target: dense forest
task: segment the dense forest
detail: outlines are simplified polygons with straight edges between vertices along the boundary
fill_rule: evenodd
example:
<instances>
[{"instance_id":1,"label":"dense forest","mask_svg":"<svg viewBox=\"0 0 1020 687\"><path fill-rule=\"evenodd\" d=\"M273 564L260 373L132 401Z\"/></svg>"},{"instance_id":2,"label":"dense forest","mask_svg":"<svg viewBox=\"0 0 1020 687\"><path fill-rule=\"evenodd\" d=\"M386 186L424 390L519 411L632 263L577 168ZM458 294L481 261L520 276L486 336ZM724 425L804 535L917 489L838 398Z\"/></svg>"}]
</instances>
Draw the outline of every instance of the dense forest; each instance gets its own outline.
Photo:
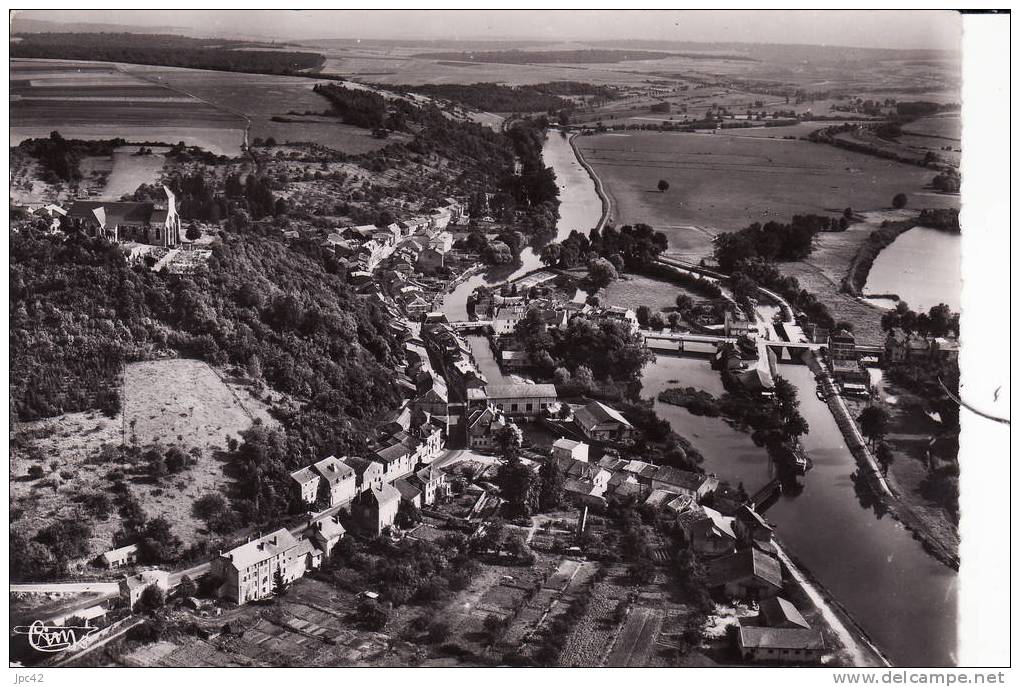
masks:
<instances>
[{"instance_id":1,"label":"dense forest","mask_svg":"<svg viewBox=\"0 0 1020 687\"><path fill-rule=\"evenodd\" d=\"M246 43L226 43L222 40L188 38L179 36L124 33L28 33L18 35L18 41L10 44L10 57L15 58L42 58L116 62L227 71L276 74L292 74L319 69L325 62L325 58L318 53L268 50L245 50Z\"/></svg>"},{"instance_id":2,"label":"dense forest","mask_svg":"<svg viewBox=\"0 0 1020 687\"><path fill-rule=\"evenodd\" d=\"M98 406L112 414L120 408L117 385L120 363L173 351L205 359L214 365L238 365L254 371L272 388L314 402L327 402L339 412L358 417L386 408L397 399L385 367L394 345L384 314L355 295L343 282L310 259L266 238L232 236L214 244L210 269L191 276L168 275L130 268L115 245L73 234L66 242L16 233L11 245L11 347L17 353L12 360L11 399L17 418L27 420Z\"/></svg>"},{"instance_id":3,"label":"dense forest","mask_svg":"<svg viewBox=\"0 0 1020 687\"><path fill-rule=\"evenodd\" d=\"M574 106L571 102L554 93L551 89L532 86L508 86L491 83L477 83L473 84L432 84L413 86L399 86L389 87L396 91L408 93L419 93L431 97L454 101L476 109L494 112L547 112L553 110L568 109Z\"/></svg>"}]
</instances>

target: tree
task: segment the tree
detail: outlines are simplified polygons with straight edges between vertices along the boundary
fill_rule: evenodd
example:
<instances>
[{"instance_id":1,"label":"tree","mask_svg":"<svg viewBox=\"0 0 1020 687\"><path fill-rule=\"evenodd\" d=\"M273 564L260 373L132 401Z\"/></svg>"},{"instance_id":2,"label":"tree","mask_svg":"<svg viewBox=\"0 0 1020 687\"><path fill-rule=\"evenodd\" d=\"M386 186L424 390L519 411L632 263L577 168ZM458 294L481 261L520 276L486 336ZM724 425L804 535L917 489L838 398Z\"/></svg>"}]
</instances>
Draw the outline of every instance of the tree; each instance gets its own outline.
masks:
<instances>
[{"instance_id":1,"label":"tree","mask_svg":"<svg viewBox=\"0 0 1020 687\"><path fill-rule=\"evenodd\" d=\"M657 184L657 188L660 193L664 192L670 188L670 184L665 180L660 179Z\"/></svg>"},{"instance_id":2,"label":"tree","mask_svg":"<svg viewBox=\"0 0 1020 687\"><path fill-rule=\"evenodd\" d=\"M538 509L539 484L537 476L516 457L502 462L497 474L497 483L500 489L501 496L507 501L508 511L512 516L529 516Z\"/></svg>"},{"instance_id":3,"label":"tree","mask_svg":"<svg viewBox=\"0 0 1020 687\"><path fill-rule=\"evenodd\" d=\"M671 329L675 330L679 326L680 317L677 312L671 312L668 316L668 322Z\"/></svg>"},{"instance_id":4,"label":"tree","mask_svg":"<svg viewBox=\"0 0 1020 687\"><path fill-rule=\"evenodd\" d=\"M661 313L656 312L650 316L648 325L651 330L657 331L661 330L665 328L665 321Z\"/></svg>"},{"instance_id":5,"label":"tree","mask_svg":"<svg viewBox=\"0 0 1020 687\"><path fill-rule=\"evenodd\" d=\"M495 643L506 630L507 623L499 616L495 614L488 614L483 621L483 629L490 645Z\"/></svg>"},{"instance_id":6,"label":"tree","mask_svg":"<svg viewBox=\"0 0 1020 687\"><path fill-rule=\"evenodd\" d=\"M385 628L390 616L390 609L374 600L367 598L363 598L359 604L356 613L357 620L365 628L372 631L380 631Z\"/></svg>"},{"instance_id":7,"label":"tree","mask_svg":"<svg viewBox=\"0 0 1020 687\"><path fill-rule=\"evenodd\" d=\"M639 326L644 328L648 327L651 312L649 307L645 305L639 305L636 311L636 315Z\"/></svg>"},{"instance_id":8,"label":"tree","mask_svg":"<svg viewBox=\"0 0 1020 687\"><path fill-rule=\"evenodd\" d=\"M198 593L198 586L188 575L184 575L178 587L178 591L181 597L195 597Z\"/></svg>"},{"instance_id":9,"label":"tree","mask_svg":"<svg viewBox=\"0 0 1020 687\"><path fill-rule=\"evenodd\" d=\"M30 479L37 479L42 478L45 474L43 467L38 465L33 465L28 468L27 474Z\"/></svg>"},{"instance_id":10,"label":"tree","mask_svg":"<svg viewBox=\"0 0 1020 687\"><path fill-rule=\"evenodd\" d=\"M892 207L895 209L901 209L907 205L908 199L905 193L898 193L893 197L892 202Z\"/></svg>"},{"instance_id":11,"label":"tree","mask_svg":"<svg viewBox=\"0 0 1020 687\"><path fill-rule=\"evenodd\" d=\"M217 493L210 493L202 496L195 500L192 505L192 511L195 516L203 520L207 521L227 511L229 507L225 498L221 495Z\"/></svg>"},{"instance_id":12,"label":"tree","mask_svg":"<svg viewBox=\"0 0 1020 687\"><path fill-rule=\"evenodd\" d=\"M851 207L846 207L843 212L843 217L848 221L853 220L853 211Z\"/></svg>"},{"instance_id":13,"label":"tree","mask_svg":"<svg viewBox=\"0 0 1020 687\"><path fill-rule=\"evenodd\" d=\"M287 582L284 577L281 568L278 566L274 574L273 583L273 592L275 596L282 597L287 595L291 584Z\"/></svg>"},{"instance_id":14,"label":"tree","mask_svg":"<svg viewBox=\"0 0 1020 687\"><path fill-rule=\"evenodd\" d=\"M594 387L594 376L591 369L582 365L577 368L574 373L574 380L583 390L588 391Z\"/></svg>"},{"instance_id":15,"label":"tree","mask_svg":"<svg viewBox=\"0 0 1020 687\"><path fill-rule=\"evenodd\" d=\"M529 564L534 562L535 557L527 543L524 536L520 533L516 532L507 537L504 546L505 550L515 559L519 562Z\"/></svg>"},{"instance_id":16,"label":"tree","mask_svg":"<svg viewBox=\"0 0 1020 687\"><path fill-rule=\"evenodd\" d=\"M883 471L883 475L887 474L889 469L894 461L894 455L891 448L887 442L883 440L878 442L875 455Z\"/></svg>"},{"instance_id":17,"label":"tree","mask_svg":"<svg viewBox=\"0 0 1020 687\"><path fill-rule=\"evenodd\" d=\"M539 475L541 482L539 494L539 510L543 512L553 511L559 509L562 503L565 478L556 461L551 458L539 469Z\"/></svg>"},{"instance_id":18,"label":"tree","mask_svg":"<svg viewBox=\"0 0 1020 687\"><path fill-rule=\"evenodd\" d=\"M592 286L597 289L607 286L619 277L616 267L608 260L604 258L598 258L589 262L588 269L588 279Z\"/></svg>"},{"instance_id":19,"label":"tree","mask_svg":"<svg viewBox=\"0 0 1020 687\"><path fill-rule=\"evenodd\" d=\"M890 418L888 412L883 407L875 405L869 405L862 411L858 417L862 434L869 439L870 443L874 445L876 441L880 440L888 433L888 429Z\"/></svg>"},{"instance_id":20,"label":"tree","mask_svg":"<svg viewBox=\"0 0 1020 687\"><path fill-rule=\"evenodd\" d=\"M676 304L677 310L681 315L691 310L694 306L694 301L692 297L682 293L677 295L675 302Z\"/></svg>"},{"instance_id":21,"label":"tree","mask_svg":"<svg viewBox=\"0 0 1020 687\"><path fill-rule=\"evenodd\" d=\"M164 461L167 469L170 474L176 474L181 472L189 465L190 461L187 453L181 447L174 445L169 448L165 454Z\"/></svg>"},{"instance_id":22,"label":"tree","mask_svg":"<svg viewBox=\"0 0 1020 687\"><path fill-rule=\"evenodd\" d=\"M148 521L141 530L138 545L139 558L142 562L154 564L175 562L180 555L182 544L181 540L173 533L170 523L161 516Z\"/></svg>"},{"instance_id":23,"label":"tree","mask_svg":"<svg viewBox=\"0 0 1020 687\"><path fill-rule=\"evenodd\" d=\"M201 230L196 224L192 223L188 227L185 233L185 237L190 241L194 241L201 238L202 234Z\"/></svg>"},{"instance_id":24,"label":"tree","mask_svg":"<svg viewBox=\"0 0 1020 687\"><path fill-rule=\"evenodd\" d=\"M418 508L413 502L403 499L401 499L398 505L398 511L394 522L399 527L406 530L421 522L422 517Z\"/></svg>"},{"instance_id":25,"label":"tree","mask_svg":"<svg viewBox=\"0 0 1020 687\"><path fill-rule=\"evenodd\" d=\"M522 431L513 421L509 421L506 426L499 430L495 438L501 456L506 460L510 460L516 458L523 444L523 435Z\"/></svg>"},{"instance_id":26,"label":"tree","mask_svg":"<svg viewBox=\"0 0 1020 687\"><path fill-rule=\"evenodd\" d=\"M136 603L135 610L139 612L153 612L165 605L165 593L159 586L152 584L145 588Z\"/></svg>"}]
</instances>

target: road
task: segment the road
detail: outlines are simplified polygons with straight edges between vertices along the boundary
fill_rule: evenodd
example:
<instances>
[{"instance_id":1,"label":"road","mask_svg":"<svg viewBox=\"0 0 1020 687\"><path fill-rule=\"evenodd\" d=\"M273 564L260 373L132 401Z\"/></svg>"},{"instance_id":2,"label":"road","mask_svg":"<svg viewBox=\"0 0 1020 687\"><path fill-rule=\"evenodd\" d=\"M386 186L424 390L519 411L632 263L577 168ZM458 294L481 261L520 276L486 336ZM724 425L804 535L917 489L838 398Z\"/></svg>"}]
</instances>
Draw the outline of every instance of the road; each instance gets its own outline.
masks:
<instances>
[{"instance_id":1,"label":"road","mask_svg":"<svg viewBox=\"0 0 1020 687\"><path fill-rule=\"evenodd\" d=\"M10 584L10 593L67 594L82 594L86 593L113 594L119 593L119 584L115 582L85 582L81 583L50 583L28 584Z\"/></svg>"}]
</instances>

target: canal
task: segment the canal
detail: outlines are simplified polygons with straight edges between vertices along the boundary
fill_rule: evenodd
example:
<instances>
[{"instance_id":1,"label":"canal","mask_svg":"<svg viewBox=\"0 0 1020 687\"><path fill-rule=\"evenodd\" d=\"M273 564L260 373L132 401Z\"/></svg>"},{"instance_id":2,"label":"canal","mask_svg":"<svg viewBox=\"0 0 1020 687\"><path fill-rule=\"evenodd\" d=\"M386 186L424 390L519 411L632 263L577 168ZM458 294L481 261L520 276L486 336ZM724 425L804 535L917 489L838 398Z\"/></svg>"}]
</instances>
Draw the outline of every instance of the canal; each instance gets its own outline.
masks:
<instances>
[{"instance_id":1,"label":"canal","mask_svg":"<svg viewBox=\"0 0 1020 687\"><path fill-rule=\"evenodd\" d=\"M546 164L554 169L560 194L559 216L555 236L549 241L562 241L575 229L587 233L596 226L601 216L601 204L589 175L577 160L567 137L555 131L549 131L543 146L543 158ZM522 251L520 264L494 267L470 277L461 283L450 293L444 296L441 309L451 321L463 321L468 319L466 306L469 295L479 286L500 284L542 267L540 253L545 244L528 246Z\"/></svg>"},{"instance_id":2,"label":"canal","mask_svg":"<svg viewBox=\"0 0 1020 687\"><path fill-rule=\"evenodd\" d=\"M917 312L926 312L932 307L944 302L955 312L959 312L962 286L961 267L961 235L926 227L916 226L900 235L876 257L867 279L863 294L896 294ZM896 303L889 299L875 298L869 300L882 307L893 307Z\"/></svg>"},{"instance_id":3,"label":"canal","mask_svg":"<svg viewBox=\"0 0 1020 687\"><path fill-rule=\"evenodd\" d=\"M815 466L805 477L801 493L784 495L768 512L786 549L843 605L896 666L953 665L956 661L957 574L925 553L909 532L888 515L881 516L858 498L852 476L857 467L828 408L815 395L815 383L809 368L799 365L780 365L780 373L798 387L802 413L811 427L803 443ZM735 485L742 482L751 493L771 478L767 453L752 442L748 433L738 431L719 418L695 417L682 408L655 401L656 410L680 434L688 437L705 456L704 468ZM599 220L602 206L590 178L577 161L567 140L557 133L549 133L543 151L546 163L555 169L561 202L556 241L566 237L574 228L586 232ZM712 370L707 359L661 355L643 371L643 394L650 399L670 385L692 386L719 395L724 391L718 373ZM466 319L466 298L477 285L498 283L540 267L537 250L528 248L518 267L476 275L445 299L443 309L452 320ZM914 308L929 307L923 298L910 299L910 290L898 282L881 289L902 295ZM477 358L485 358L484 339L471 343ZM760 319L770 323L775 310L762 306ZM948 287L938 298L953 306ZM487 375L494 372L488 362L479 361ZM913 229L897 239L896 243L918 230Z\"/></svg>"},{"instance_id":4,"label":"canal","mask_svg":"<svg viewBox=\"0 0 1020 687\"><path fill-rule=\"evenodd\" d=\"M785 494L767 513L786 549L841 603L897 666L955 665L958 574L928 555L906 529L888 515L880 516L857 497L852 476L857 467L827 406L816 398L814 377L806 365L780 365L780 374L798 387L802 413L811 427L802 442L814 465L804 479L804 489L796 494ZM674 430L690 439L705 457L704 469L735 485L742 482L751 493L773 477L766 452L753 444L749 434L734 429L722 419L698 417L677 406L655 401L656 412L670 423ZM719 395L723 390L719 376L704 359L661 355L643 371L643 396L653 399L663 389L675 385L691 386Z\"/></svg>"}]
</instances>

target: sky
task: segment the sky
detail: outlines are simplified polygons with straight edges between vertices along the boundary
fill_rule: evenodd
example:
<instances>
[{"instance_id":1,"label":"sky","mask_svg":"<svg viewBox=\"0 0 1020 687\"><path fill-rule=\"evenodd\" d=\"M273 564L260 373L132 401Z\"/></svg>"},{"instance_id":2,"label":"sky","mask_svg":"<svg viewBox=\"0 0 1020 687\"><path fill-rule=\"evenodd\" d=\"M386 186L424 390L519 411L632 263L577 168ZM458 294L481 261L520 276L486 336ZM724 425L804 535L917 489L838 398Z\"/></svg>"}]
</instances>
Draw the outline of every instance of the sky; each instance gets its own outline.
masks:
<instances>
[{"instance_id":1,"label":"sky","mask_svg":"<svg viewBox=\"0 0 1020 687\"><path fill-rule=\"evenodd\" d=\"M744 10L721 11L673 10L605 11L593 10L530 10L261 10L229 11L185 10L30 10L18 13L29 18L55 21L124 24L140 27L174 28L192 35L258 37L291 40L331 38L398 39L524 39L569 40L628 39L803 44L885 48L952 48L959 44L960 18L954 11Z\"/></svg>"}]
</instances>

